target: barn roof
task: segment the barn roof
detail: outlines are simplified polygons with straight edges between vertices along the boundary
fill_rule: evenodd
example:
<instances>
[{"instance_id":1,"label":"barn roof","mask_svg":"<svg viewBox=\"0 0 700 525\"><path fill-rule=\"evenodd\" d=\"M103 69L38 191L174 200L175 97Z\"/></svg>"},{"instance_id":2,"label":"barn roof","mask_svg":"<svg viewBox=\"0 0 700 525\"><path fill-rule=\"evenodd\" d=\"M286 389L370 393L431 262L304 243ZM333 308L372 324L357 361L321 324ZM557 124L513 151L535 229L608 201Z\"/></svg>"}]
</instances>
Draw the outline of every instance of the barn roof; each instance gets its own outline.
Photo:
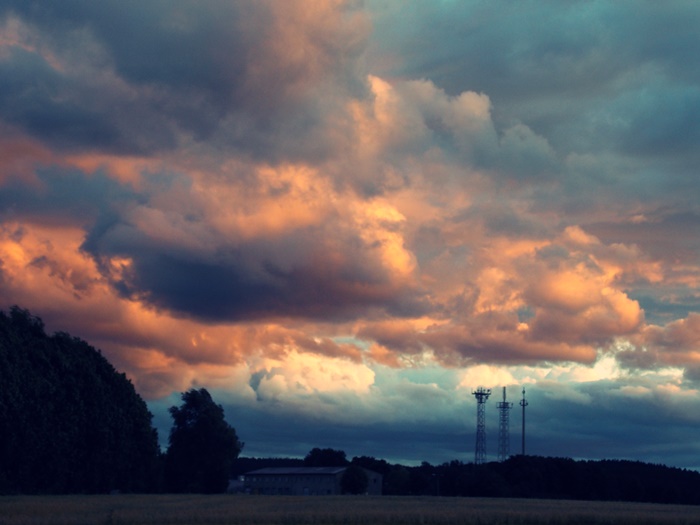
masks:
<instances>
[{"instance_id":1,"label":"barn roof","mask_svg":"<svg viewBox=\"0 0 700 525\"><path fill-rule=\"evenodd\" d=\"M331 475L335 475L344 471L348 467L342 466L338 467L290 467L268 468L264 468L246 473L246 476L253 475Z\"/></svg>"}]
</instances>

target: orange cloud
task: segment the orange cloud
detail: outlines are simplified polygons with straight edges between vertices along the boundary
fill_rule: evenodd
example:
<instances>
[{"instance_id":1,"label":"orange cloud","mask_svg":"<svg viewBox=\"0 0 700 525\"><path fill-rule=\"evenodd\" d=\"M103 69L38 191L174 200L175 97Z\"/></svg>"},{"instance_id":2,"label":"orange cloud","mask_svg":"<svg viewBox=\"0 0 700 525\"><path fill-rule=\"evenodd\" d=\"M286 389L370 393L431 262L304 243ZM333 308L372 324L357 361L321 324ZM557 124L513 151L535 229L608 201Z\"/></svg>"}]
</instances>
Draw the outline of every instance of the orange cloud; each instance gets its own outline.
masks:
<instances>
[{"instance_id":1,"label":"orange cloud","mask_svg":"<svg viewBox=\"0 0 700 525\"><path fill-rule=\"evenodd\" d=\"M686 366L697 367L700 363L700 314L692 312L685 319L681 319L671 322L664 326L649 325L637 336L632 339L638 348L628 354L628 358L633 360L636 354L643 354L651 352L657 361L664 364L676 366Z\"/></svg>"},{"instance_id":2,"label":"orange cloud","mask_svg":"<svg viewBox=\"0 0 700 525\"><path fill-rule=\"evenodd\" d=\"M320 175L316 169L302 165L260 166L232 163L223 165L223 178L214 178L207 174L195 174L192 193L201 213L216 233L240 239L265 238L276 238L290 231L317 225L332 218L338 197L327 179Z\"/></svg>"},{"instance_id":3,"label":"orange cloud","mask_svg":"<svg viewBox=\"0 0 700 525\"><path fill-rule=\"evenodd\" d=\"M105 170L109 175L123 184L128 184L137 189L142 187L144 174L155 171L156 167L160 165L160 161L150 159L135 157L98 154L70 155L64 158L67 165L74 166L86 173L92 174L100 169Z\"/></svg>"},{"instance_id":4,"label":"orange cloud","mask_svg":"<svg viewBox=\"0 0 700 525\"><path fill-rule=\"evenodd\" d=\"M14 177L28 184L36 186L40 184L35 173L36 165L45 165L53 161L53 156L49 150L40 144L26 138L12 134L5 126L0 126L0 165L2 169L0 173L0 185L5 184Z\"/></svg>"},{"instance_id":5,"label":"orange cloud","mask_svg":"<svg viewBox=\"0 0 700 525\"><path fill-rule=\"evenodd\" d=\"M367 14L344 0L322 1L297 1L283 2L266 1L258 3L251 14L267 18L265 25L258 25L256 30L265 32L256 39L257 45L249 51L247 88L252 92L268 89L282 89L285 96L296 100L307 95L310 88L324 83L324 79L352 65L353 59L362 52L371 28Z\"/></svg>"},{"instance_id":6,"label":"orange cloud","mask_svg":"<svg viewBox=\"0 0 700 525\"><path fill-rule=\"evenodd\" d=\"M83 234L79 229L42 227L16 224L4 224L0 232L1 288L3 297L10 297L22 306L31 304L33 313L45 319L48 330L61 329L83 338L103 350L114 364L129 375L146 397L157 397L198 384L232 385L241 378L241 368L252 355L275 355L282 359L290 353L308 352L321 358L359 361L359 351L354 345L334 343L330 338L312 337L303 332L274 325L204 325L188 319L176 318L135 301L119 297L96 267L95 263L80 250Z\"/></svg>"}]
</instances>

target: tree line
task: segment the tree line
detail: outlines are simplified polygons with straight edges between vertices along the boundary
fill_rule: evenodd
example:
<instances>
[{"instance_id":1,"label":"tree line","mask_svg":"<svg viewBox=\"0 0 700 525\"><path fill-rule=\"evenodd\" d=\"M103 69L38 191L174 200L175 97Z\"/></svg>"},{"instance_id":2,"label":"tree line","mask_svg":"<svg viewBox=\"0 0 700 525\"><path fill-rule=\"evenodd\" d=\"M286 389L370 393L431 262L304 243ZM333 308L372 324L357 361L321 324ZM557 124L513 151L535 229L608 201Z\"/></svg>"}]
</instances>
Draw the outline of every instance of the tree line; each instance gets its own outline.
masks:
<instances>
[{"instance_id":1,"label":"tree line","mask_svg":"<svg viewBox=\"0 0 700 525\"><path fill-rule=\"evenodd\" d=\"M492 462L479 465L454 461L435 466L425 463L415 467L389 464L385 461L366 457L353 458L352 462L384 474L384 494L555 499L649 502L686 504L700 504L700 473L696 471L634 461L620 460L576 460L565 458L515 455L502 462Z\"/></svg>"},{"instance_id":2,"label":"tree line","mask_svg":"<svg viewBox=\"0 0 700 525\"><path fill-rule=\"evenodd\" d=\"M576 460L565 458L515 455L502 462L494 462L477 465L456 460L437 465L424 462L417 466L392 464L382 459L366 456L357 457L347 460L345 452L339 450L314 448L304 459L280 458L238 458L234 463L233 475L241 475L260 468L302 466L333 466L346 465L359 467L380 473L383 478L382 493L386 495L415 496L486 497L648 502L700 505L700 473L696 471L634 461L620 460Z\"/></svg>"},{"instance_id":3,"label":"tree line","mask_svg":"<svg viewBox=\"0 0 700 525\"><path fill-rule=\"evenodd\" d=\"M62 332L47 336L42 320L15 306L7 313L0 311L0 494L41 494L127 492L224 492L230 479L264 467L317 466L347 466L344 491L362 494L364 468L383 475L383 494L394 495L473 496L627 501L700 504L700 472L632 461L611 460L589 461L531 456L513 456L505 461L478 465L456 461L435 465L406 466L367 456L348 458L343 450L313 448L305 458L239 458L243 446L234 428L225 421L223 408L214 401L206 389L193 389L181 394L182 405L169 408L173 421L166 451L161 451L148 407L125 375L116 371L102 354L83 340Z\"/></svg>"}]
</instances>

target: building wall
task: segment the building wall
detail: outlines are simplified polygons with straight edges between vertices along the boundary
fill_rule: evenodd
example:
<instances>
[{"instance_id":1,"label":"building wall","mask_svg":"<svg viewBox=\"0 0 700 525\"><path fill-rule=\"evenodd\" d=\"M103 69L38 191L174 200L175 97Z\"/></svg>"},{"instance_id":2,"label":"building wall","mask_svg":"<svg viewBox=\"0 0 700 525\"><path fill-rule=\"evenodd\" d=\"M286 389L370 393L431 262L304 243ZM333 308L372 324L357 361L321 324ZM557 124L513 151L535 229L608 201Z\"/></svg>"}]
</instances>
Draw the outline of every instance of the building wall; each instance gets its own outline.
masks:
<instances>
[{"instance_id":1,"label":"building wall","mask_svg":"<svg viewBox=\"0 0 700 525\"><path fill-rule=\"evenodd\" d=\"M256 471L246 474L244 483L246 492L254 494L279 495L327 495L342 494L341 481L345 468L332 473L326 472L322 473L294 472L288 469L270 473L268 468L268 472L260 472ZM382 476L375 472L364 469L368 478L367 495L382 495Z\"/></svg>"},{"instance_id":2,"label":"building wall","mask_svg":"<svg viewBox=\"0 0 700 525\"><path fill-rule=\"evenodd\" d=\"M251 493L257 494L280 495L323 495L340 494L340 479L343 474L331 475L286 474L278 475L254 475L246 476L246 485L250 490Z\"/></svg>"},{"instance_id":3,"label":"building wall","mask_svg":"<svg viewBox=\"0 0 700 525\"><path fill-rule=\"evenodd\" d=\"M372 495L382 495L382 488L383 478L381 474L365 469L368 479L367 494Z\"/></svg>"}]
</instances>

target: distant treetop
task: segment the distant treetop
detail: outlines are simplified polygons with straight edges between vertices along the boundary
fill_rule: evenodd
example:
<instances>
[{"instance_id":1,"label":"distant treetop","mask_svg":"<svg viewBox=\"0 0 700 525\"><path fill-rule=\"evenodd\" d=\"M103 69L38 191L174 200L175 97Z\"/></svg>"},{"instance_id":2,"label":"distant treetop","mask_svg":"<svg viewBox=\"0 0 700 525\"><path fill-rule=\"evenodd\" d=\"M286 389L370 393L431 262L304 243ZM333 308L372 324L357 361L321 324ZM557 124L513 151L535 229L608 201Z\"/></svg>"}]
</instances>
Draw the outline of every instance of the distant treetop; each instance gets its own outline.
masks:
<instances>
[{"instance_id":1,"label":"distant treetop","mask_svg":"<svg viewBox=\"0 0 700 525\"><path fill-rule=\"evenodd\" d=\"M340 466L344 466L349 463L346 457L346 453L341 450L337 450L329 448L313 448L306 456L304 459L304 465L311 467Z\"/></svg>"}]
</instances>

